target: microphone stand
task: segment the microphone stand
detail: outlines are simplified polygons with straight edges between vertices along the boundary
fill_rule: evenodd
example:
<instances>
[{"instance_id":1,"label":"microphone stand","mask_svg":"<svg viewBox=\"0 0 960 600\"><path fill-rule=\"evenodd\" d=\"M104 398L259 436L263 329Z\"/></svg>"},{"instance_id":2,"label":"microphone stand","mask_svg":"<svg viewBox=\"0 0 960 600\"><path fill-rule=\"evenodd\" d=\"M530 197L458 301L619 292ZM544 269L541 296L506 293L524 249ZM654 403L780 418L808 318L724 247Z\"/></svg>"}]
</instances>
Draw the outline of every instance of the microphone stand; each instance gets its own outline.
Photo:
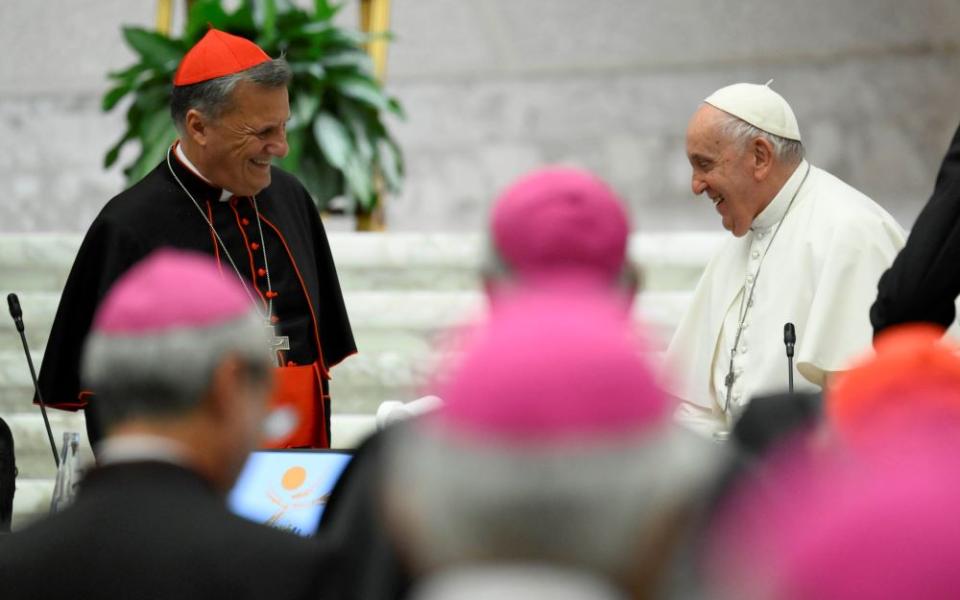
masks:
<instances>
[{"instance_id":1,"label":"microphone stand","mask_svg":"<svg viewBox=\"0 0 960 600\"><path fill-rule=\"evenodd\" d=\"M22 312L18 297L14 292L7 296L9 310L21 339L25 353L35 391L39 404L46 431L57 468L59 469L60 463L50 424L48 418L44 402L40 391L34 366L25 334L25 327L22 318Z\"/></svg>"}]
</instances>

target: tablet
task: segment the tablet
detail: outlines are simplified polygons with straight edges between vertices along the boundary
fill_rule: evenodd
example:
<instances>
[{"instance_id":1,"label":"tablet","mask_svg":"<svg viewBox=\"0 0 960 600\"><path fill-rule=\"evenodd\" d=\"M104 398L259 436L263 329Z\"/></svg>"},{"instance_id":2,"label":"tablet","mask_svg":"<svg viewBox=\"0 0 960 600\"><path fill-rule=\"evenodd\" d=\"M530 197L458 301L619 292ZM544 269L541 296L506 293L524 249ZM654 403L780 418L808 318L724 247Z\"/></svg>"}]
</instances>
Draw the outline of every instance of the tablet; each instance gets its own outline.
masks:
<instances>
[{"instance_id":1,"label":"tablet","mask_svg":"<svg viewBox=\"0 0 960 600\"><path fill-rule=\"evenodd\" d=\"M289 450L263 450L252 452L227 499L230 510L236 514L253 521L301 535L310 536L315 533L331 491L352 456L351 452L343 450Z\"/></svg>"}]
</instances>

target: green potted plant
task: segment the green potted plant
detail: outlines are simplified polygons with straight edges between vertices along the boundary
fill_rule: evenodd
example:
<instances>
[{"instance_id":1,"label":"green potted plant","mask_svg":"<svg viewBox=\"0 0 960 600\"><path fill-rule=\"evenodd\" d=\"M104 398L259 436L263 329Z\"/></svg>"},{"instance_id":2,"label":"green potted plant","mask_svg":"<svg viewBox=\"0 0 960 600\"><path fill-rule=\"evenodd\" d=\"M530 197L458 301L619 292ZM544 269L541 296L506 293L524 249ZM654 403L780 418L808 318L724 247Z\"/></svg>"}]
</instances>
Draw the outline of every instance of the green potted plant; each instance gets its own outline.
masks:
<instances>
[{"instance_id":1,"label":"green potted plant","mask_svg":"<svg viewBox=\"0 0 960 600\"><path fill-rule=\"evenodd\" d=\"M291 116L287 132L289 153L279 164L298 175L315 199L319 209L327 210L333 198L346 197L348 208L360 217L373 213L382 187L391 192L399 191L403 177L403 158L400 148L386 127L385 115L405 116L398 100L387 95L374 76L371 62L363 47L369 36L334 25L333 18L341 7L326 0L315 0L312 11L297 7L288 0L242 0L234 11L228 13L219 0L196 0L190 4L183 33L178 39L138 27L123 27L124 40L138 55L137 63L108 75L115 84L102 98L103 111L111 111L127 96L133 97L126 112L127 130L104 157L105 168L114 164L126 143L139 142L140 154L123 169L129 183L137 181L157 165L176 135L168 110L173 75L184 53L203 36L210 26L251 39L272 56L284 55L294 74L290 88Z\"/></svg>"}]
</instances>

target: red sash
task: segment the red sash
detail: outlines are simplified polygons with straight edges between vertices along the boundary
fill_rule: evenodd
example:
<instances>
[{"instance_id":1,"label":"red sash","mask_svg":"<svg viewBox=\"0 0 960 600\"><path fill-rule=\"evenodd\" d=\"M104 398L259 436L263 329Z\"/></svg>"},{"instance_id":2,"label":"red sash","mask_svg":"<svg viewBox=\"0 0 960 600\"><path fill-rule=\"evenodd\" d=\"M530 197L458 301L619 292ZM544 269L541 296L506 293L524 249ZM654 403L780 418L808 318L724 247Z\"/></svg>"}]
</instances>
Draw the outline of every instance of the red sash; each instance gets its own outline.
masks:
<instances>
[{"instance_id":1,"label":"red sash","mask_svg":"<svg viewBox=\"0 0 960 600\"><path fill-rule=\"evenodd\" d=\"M289 408L298 418L297 426L286 438L264 444L264 448L294 448L298 447L321 448L328 448L329 444L324 425L324 398L320 378L320 370L316 364L297 366L283 366L275 369L275 388L268 405L270 410L281 408Z\"/></svg>"}]
</instances>

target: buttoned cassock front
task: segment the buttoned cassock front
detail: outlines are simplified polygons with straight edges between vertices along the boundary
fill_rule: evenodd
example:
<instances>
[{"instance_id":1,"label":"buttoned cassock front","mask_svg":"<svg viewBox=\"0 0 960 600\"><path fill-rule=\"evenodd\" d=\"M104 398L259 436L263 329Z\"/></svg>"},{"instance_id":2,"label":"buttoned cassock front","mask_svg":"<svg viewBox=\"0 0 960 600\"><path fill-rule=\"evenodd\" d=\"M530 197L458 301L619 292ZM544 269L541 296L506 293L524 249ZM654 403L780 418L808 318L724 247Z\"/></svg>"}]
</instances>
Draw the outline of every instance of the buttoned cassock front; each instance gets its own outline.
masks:
<instances>
[{"instance_id":1,"label":"buttoned cassock front","mask_svg":"<svg viewBox=\"0 0 960 600\"><path fill-rule=\"evenodd\" d=\"M723 409L726 392L725 381L743 309L746 315L733 363L735 378L729 408L736 412L757 394L786 390L788 374L783 335L784 324L791 321L796 327L795 390L800 391L821 389L828 374L844 369L851 359L871 348L872 331L868 311L876 293L877 281L904 243L904 231L890 215L872 200L832 175L803 161L764 211L758 215L746 236L726 240L707 266L665 356L666 388L683 403L678 411L679 421L707 435L730 427ZM755 279L756 284L751 302L747 302Z\"/></svg>"}]
</instances>

